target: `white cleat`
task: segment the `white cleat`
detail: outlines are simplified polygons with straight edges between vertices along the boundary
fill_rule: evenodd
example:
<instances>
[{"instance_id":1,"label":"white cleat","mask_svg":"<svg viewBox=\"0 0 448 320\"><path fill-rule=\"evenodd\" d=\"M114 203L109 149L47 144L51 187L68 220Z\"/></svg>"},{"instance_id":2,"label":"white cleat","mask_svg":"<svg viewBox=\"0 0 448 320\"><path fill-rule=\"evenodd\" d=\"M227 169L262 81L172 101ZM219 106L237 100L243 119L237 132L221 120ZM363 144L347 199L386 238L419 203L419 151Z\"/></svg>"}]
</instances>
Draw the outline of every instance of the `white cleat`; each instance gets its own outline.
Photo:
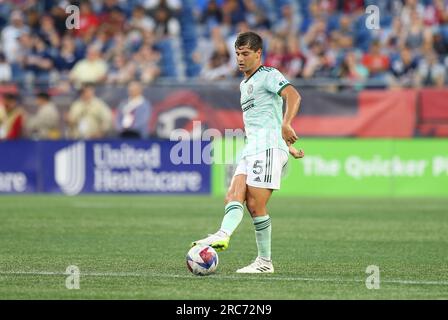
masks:
<instances>
[{"instance_id":1,"label":"white cleat","mask_svg":"<svg viewBox=\"0 0 448 320\"><path fill-rule=\"evenodd\" d=\"M272 262L273 261L268 261L262 258L258 257L257 257L253 263L243 268L237 270L236 272L239 273L274 273L274 268Z\"/></svg>"}]
</instances>

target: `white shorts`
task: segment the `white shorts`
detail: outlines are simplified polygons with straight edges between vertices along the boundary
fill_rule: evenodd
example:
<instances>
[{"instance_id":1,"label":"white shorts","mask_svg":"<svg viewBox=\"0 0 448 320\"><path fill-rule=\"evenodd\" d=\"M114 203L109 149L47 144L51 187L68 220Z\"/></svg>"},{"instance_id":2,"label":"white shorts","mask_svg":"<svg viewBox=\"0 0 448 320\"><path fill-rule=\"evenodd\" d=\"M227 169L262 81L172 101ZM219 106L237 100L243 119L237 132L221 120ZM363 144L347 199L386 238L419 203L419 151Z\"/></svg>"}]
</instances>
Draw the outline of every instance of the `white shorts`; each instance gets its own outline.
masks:
<instances>
[{"instance_id":1,"label":"white shorts","mask_svg":"<svg viewBox=\"0 0 448 320\"><path fill-rule=\"evenodd\" d=\"M276 190L280 189L280 184L283 170L287 163L288 159L288 154L283 150L275 148L271 148L258 154L247 156L240 160L235 171L234 176L243 174L247 175L246 184L250 186L268 189L272 189Z\"/></svg>"}]
</instances>

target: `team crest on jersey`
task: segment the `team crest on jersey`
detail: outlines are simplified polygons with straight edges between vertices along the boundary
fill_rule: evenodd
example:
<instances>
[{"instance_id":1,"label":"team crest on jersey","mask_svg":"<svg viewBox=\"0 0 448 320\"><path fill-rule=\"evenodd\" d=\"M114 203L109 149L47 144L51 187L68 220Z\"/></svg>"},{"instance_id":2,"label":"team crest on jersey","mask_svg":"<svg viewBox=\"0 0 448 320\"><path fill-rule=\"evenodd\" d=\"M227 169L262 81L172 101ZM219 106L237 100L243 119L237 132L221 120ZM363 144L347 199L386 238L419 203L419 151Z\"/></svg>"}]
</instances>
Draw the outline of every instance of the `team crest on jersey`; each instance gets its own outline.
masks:
<instances>
[{"instance_id":1,"label":"team crest on jersey","mask_svg":"<svg viewBox=\"0 0 448 320\"><path fill-rule=\"evenodd\" d=\"M247 94L249 95L253 93L253 85L251 84L250 83L247 89Z\"/></svg>"}]
</instances>

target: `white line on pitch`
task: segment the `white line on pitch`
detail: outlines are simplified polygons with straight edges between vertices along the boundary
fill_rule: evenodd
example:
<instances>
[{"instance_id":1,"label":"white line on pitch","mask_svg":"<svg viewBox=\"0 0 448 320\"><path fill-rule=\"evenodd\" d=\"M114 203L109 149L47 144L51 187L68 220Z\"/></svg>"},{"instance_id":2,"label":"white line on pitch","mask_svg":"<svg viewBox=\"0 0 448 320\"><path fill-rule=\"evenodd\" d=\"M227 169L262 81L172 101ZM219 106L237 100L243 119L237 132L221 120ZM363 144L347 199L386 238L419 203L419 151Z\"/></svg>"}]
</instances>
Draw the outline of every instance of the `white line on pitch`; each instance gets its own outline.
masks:
<instances>
[{"instance_id":1,"label":"white line on pitch","mask_svg":"<svg viewBox=\"0 0 448 320\"><path fill-rule=\"evenodd\" d=\"M333 282L337 283L344 282L363 282L366 280L356 279L347 279L325 278L290 277L267 276L263 275L261 277L255 276L248 276L240 275L242 276L221 275L217 274L210 277L196 277L197 278L206 278L211 279L215 278L241 281L242 280L246 280L269 281L273 280L278 281L293 281L326 282ZM81 272L79 276L106 277L145 277L182 278L189 279L196 278L192 275L181 275L158 273L143 273L121 272ZM382 278L381 283L390 283L410 285L439 285L443 286L448 285L448 281L437 281L401 280L383 280ZM50 275L67 276L70 275L62 272L40 271L0 271L0 275Z\"/></svg>"}]
</instances>

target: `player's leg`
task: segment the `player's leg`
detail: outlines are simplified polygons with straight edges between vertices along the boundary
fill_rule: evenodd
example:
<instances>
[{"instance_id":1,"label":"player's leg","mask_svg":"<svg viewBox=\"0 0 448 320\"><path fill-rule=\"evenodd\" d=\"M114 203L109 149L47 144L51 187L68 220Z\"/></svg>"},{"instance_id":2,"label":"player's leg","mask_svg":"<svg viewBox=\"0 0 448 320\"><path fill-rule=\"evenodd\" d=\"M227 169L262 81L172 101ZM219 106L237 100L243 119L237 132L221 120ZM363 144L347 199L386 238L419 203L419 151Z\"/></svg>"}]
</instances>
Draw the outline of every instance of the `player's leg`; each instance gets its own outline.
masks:
<instances>
[{"instance_id":1,"label":"player's leg","mask_svg":"<svg viewBox=\"0 0 448 320\"><path fill-rule=\"evenodd\" d=\"M258 253L256 260L248 266L237 270L238 273L274 273L274 268L271 259L271 219L267 212L267 204L272 194L273 190L249 186L247 188L246 201L246 205L251 216L252 217L255 230L255 235Z\"/></svg>"},{"instance_id":2,"label":"player's leg","mask_svg":"<svg viewBox=\"0 0 448 320\"><path fill-rule=\"evenodd\" d=\"M246 182L247 176L244 174L238 174L233 177L232 181L225 198L225 214L221 226L220 230L224 232L229 236L231 236L240 223L243 217L244 211L244 204L246 196Z\"/></svg>"},{"instance_id":3,"label":"player's leg","mask_svg":"<svg viewBox=\"0 0 448 320\"><path fill-rule=\"evenodd\" d=\"M280 184L282 171L288 160L288 156L284 151L277 149L266 150L265 157L258 155L253 159L254 163L252 172L248 170L246 201L246 205L252 217L255 230L255 234L258 252L258 255L255 261L247 267L237 270L238 273L272 273L274 270L271 259L271 219L267 211L267 204L274 190L280 189ZM251 176L253 172L255 175Z\"/></svg>"},{"instance_id":4,"label":"player's leg","mask_svg":"<svg viewBox=\"0 0 448 320\"><path fill-rule=\"evenodd\" d=\"M271 189L263 189L249 186L247 192L247 207L252 217L255 231L255 234L258 252L258 257L267 261L271 261L271 219L267 211L267 204L272 194L273 190Z\"/></svg>"},{"instance_id":5,"label":"player's leg","mask_svg":"<svg viewBox=\"0 0 448 320\"><path fill-rule=\"evenodd\" d=\"M228 248L231 236L242 220L244 209L243 205L245 201L246 193L246 171L245 160L242 158L237 168L233 177L225 199L225 204L224 217L221 224L221 228L215 233L203 239L192 242L191 246L202 244L211 246L218 251L222 251Z\"/></svg>"}]
</instances>

